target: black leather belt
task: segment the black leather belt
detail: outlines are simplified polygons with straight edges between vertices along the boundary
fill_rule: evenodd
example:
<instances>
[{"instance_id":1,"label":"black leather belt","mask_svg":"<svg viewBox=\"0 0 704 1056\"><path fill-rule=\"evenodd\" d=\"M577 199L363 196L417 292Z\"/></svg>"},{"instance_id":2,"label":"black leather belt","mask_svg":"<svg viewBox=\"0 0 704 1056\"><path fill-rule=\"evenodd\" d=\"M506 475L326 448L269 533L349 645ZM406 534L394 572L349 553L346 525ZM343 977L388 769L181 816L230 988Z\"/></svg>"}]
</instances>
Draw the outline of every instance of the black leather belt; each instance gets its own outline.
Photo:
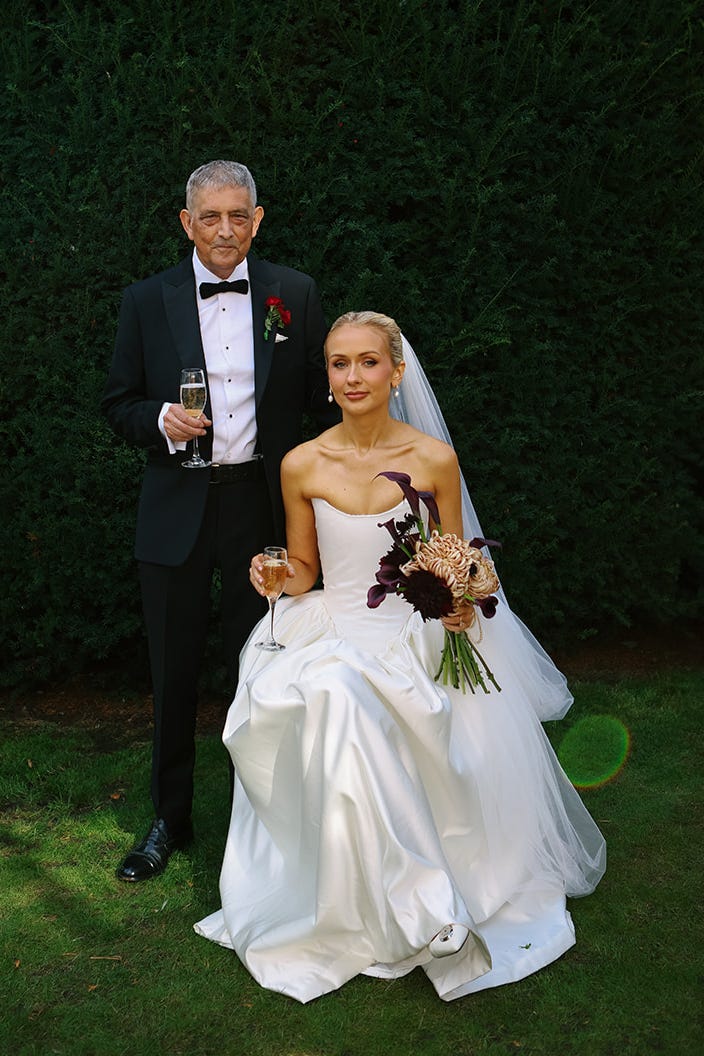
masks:
<instances>
[{"instance_id":1,"label":"black leather belt","mask_svg":"<svg viewBox=\"0 0 704 1056\"><path fill-rule=\"evenodd\" d=\"M222 464L212 463L210 477L210 484L226 484L240 482L251 482L264 480L264 470L262 458L238 464Z\"/></svg>"}]
</instances>

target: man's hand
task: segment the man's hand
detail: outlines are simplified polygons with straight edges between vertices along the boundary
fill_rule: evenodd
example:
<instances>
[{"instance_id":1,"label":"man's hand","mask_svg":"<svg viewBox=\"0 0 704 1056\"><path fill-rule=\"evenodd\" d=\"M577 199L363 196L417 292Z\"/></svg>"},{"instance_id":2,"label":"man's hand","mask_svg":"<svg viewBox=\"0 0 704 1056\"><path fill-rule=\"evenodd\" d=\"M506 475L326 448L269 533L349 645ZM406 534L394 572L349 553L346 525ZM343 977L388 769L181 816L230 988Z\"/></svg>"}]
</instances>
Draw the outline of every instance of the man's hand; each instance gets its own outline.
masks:
<instances>
[{"instance_id":1,"label":"man's hand","mask_svg":"<svg viewBox=\"0 0 704 1056\"><path fill-rule=\"evenodd\" d=\"M190 417L185 411L181 404L175 403L170 406L163 419L164 429L171 442L182 442L191 440L196 436L200 437L206 435L206 428L211 426L212 422L202 414L199 418Z\"/></svg>"}]
</instances>

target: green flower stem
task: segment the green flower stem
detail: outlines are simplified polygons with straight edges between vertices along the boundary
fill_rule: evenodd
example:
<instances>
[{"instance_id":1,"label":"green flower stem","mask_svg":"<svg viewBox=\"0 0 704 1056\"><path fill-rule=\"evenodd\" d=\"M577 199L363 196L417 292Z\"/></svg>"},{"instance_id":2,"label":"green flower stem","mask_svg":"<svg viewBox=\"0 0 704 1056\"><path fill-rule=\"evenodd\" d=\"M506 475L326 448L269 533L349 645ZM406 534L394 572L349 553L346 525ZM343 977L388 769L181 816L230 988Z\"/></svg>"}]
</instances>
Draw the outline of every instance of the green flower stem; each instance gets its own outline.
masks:
<instances>
[{"instance_id":1,"label":"green flower stem","mask_svg":"<svg viewBox=\"0 0 704 1056\"><path fill-rule=\"evenodd\" d=\"M466 634L462 635L467 641L467 643L472 651L472 653L478 657L482 664L486 675L498 692L501 692L501 688L492 672L489 668L484 658L475 645L468 640Z\"/></svg>"},{"instance_id":2,"label":"green flower stem","mask_svg":"<svg viewBox=\"0 0 704 1056\"><path fill-rule=\"evenodd\" d=\"M473 694L476 686L480 686L487 695L490 691L485 682L485 676L500 693L501 689L483 657L468 638L465 632L450 632L446 630L440 665L435 677L436 682L441 679L444 685L450 684L465 693L467 684ZM480 669L477 659L481 662L484 672Z\"/></svg>"}]
</instances>

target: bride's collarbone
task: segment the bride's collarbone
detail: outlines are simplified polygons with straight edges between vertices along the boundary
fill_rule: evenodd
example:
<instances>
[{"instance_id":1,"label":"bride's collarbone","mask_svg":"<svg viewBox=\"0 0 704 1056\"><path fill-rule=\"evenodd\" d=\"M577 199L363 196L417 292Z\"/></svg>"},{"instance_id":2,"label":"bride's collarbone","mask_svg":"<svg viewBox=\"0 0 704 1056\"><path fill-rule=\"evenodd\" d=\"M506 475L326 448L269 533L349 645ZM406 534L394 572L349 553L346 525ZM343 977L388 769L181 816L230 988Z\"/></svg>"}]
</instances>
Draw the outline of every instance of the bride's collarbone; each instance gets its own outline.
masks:
<instances>
[{"instance_id":1,"label":"bride's collarbone","mask_svg":"<svg viewBox=\"0 0 704 1056\"><path fill-rule=\"evenodd\" d=\"M366 435L352 431L348 432L339 427L317 437L315 456L328 459L332 462L351 465L357 462L389 461L389 459L401 459L405 461L417 456L419 434L414 431L409 435L405 423L394 423L399 429L390 434L380 437L373 434Z\"/></svg>"},{"instance_id":2,"label":"bride's collarbone","mask_svg":"<svg viewBox=\"0 0 704 1056\"><path fill-rule=\"evenodd\" d=\"M407 445L386 449L372 448L367 451L355 448L322 450L314 462L314 471L324 474L334 474L339 478L361 485L368 484L376 479L383 472L390 471L406 473L412 477L423 473L424 464Z\"/></svg>"}]
</instances>

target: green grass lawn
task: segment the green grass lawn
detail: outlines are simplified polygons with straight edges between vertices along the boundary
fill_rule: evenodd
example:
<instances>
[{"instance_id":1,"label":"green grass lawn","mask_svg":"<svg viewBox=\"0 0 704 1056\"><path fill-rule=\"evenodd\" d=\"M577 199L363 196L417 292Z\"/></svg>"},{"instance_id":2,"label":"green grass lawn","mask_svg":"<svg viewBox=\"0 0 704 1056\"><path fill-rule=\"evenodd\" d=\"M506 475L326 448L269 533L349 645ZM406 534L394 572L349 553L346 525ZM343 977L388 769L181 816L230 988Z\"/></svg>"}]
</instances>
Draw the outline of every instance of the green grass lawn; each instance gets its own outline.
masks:
<instances>
[{"instance_id":1,"label":"green grass lawn","mask_svg":"<svg viewBox=\"0 0 704 1056\"><path fill-rule=\"evenodd\" d=\"M561 960L522 982L444 1004L420 970L393 983L362 977L305 1007L257 987L235 955L194 935L192 923L218 907L218 873L227 825L227 776L224 751L216 735L200 738L194 820L198 838L191 851L174 856L165 875L142 885L121 885L114 877L115 864L148 823L149 744L113 732L52 723L2 720L0 889L2 974L0 1053L81 1056L392 1056L498 1056L516 1052L525 1056L688 1056L702 1051L702 865L701 726L704 674L681 672L645 679L575 683L575 705L564 722L550 725L549 736L573 773L585 773L600 752L597 777L616 768L628 734L629 750L624 765L608 783L582 790L584 799L608 840L610 866L595 895L571 903L578 943ZM601 742L597 719L610 719ZM580 722L587 731L580 749Z\"/></svg>"}]
</instances>

